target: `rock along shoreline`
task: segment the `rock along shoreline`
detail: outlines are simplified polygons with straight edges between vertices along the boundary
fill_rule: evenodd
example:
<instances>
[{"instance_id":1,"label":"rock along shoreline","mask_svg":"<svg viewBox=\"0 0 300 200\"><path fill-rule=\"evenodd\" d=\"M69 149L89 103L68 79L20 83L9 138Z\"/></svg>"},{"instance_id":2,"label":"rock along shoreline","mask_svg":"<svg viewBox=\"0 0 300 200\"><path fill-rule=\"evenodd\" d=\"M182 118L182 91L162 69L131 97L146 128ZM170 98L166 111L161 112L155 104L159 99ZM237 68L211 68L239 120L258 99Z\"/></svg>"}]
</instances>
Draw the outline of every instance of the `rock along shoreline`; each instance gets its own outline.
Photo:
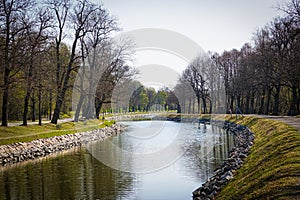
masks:
<instances>
[{"instance_id":1,"label":"rock along shoreline","mask_svg":"<svg viewBox=\"0 0 300 200\"><path fill-rule=\"evenodd\" d=\"M235 146L230 152L227 159L225 159L223 163L216 169L211 177L200 187L193 192L193 200L202 200L215 199L217 195L226 184L232 179L236 172L236 170L240 168L247 157L250 151L251 146L253 145L254 137L254 133L250 131L250 129L244 126L229 122L224 122L212 121L211 124L222 127L234 135Z\"/></svg>"},{"instance_id":2,"label":"rock along shoreline","mask_svg":"<svg viewBox=\"0 0 300 200\"><path fill-rule=\"evenodd\" d=\"M0 167L10 165L16 163L39 158L55 153L70 149L87 143L93 141L98 140L102 140L109 137L114 136L121 133L125 129L124 125L117 123L112 126L85 132L78 132L78 133L56 136L49 138L34 140L30 142L20 142L7 145L0 145Z\"/></svg>"}]
</instances>

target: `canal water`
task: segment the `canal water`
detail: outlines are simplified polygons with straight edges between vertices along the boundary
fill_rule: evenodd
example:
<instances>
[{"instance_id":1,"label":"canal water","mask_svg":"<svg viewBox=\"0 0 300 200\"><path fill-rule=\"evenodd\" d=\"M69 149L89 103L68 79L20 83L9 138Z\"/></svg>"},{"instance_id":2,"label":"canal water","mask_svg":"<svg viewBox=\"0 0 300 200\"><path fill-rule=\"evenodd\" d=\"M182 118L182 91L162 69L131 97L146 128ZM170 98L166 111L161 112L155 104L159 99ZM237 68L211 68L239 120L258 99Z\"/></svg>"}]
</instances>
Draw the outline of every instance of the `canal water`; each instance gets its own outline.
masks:
<instances>
[{"instance_id":1,"label":"canal water","mask_svg":"<svg viewBox=\"0 0 300 200\"><path fill-rule=\"evenodd\" d=\"M192 192L210 177L213 171L227 156L234 144L233 135L215 126L192 123L180 123L169 121L140 121L138 122L122 122L127 126L127 130L119 135L100 142L93 142L78 148L37 160L0 168L0 199L98 199L117 200L121 199L128 200L134 199L149 200L192 200Z\"/></svg>"}]
</instances>

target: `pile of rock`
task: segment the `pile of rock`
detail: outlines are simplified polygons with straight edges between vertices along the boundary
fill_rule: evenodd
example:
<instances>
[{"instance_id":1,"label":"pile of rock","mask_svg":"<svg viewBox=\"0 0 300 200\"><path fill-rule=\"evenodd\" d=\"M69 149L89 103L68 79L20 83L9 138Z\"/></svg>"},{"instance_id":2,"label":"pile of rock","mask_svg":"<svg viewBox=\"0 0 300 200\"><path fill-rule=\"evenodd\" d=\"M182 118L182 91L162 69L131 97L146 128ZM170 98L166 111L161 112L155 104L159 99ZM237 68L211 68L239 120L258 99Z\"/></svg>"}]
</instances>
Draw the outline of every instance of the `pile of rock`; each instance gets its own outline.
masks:
<instances>
[{"instance_id":1,"label":"pile of rock","mask_svg":"<svg viewBox=\"0 0 300 200\"><path fill-rule=\"evenodd\" d=\"M237 169L241 167L244 161L249 153L251 146L253 145L254 135L247 127L239 125L233 123L225 122L224 124L224 128L231 133L234 134L235 143L235 147L231 150L228 158L224 161L222 165L215 170L211 178L205 182L202 186L193 192L193 199L195 200L210 199L214 199L217 193L219 193L222 188L228 183L228 181L232 179Z\"/></svg>"},{"instance_id":2,"label":"pile of rock","mask_svg":"<svg viewBox=\"0 0 300 200\"><path fill-rule=\"evenodd\" d=\"M6 165L24 161L33 159L45 156L55 152L57 152L69 149L73 147L82 145L92 141L98 140L102 140L105 138L116 135L120 133L125 129L124 125L118 124L114 124L113 126L86 132L80 132L78 133L59 136L44 139L40 139L29 142L22 142L6 145L0 146L0 165L4 166Z\"/></svg>"}]
</instances>

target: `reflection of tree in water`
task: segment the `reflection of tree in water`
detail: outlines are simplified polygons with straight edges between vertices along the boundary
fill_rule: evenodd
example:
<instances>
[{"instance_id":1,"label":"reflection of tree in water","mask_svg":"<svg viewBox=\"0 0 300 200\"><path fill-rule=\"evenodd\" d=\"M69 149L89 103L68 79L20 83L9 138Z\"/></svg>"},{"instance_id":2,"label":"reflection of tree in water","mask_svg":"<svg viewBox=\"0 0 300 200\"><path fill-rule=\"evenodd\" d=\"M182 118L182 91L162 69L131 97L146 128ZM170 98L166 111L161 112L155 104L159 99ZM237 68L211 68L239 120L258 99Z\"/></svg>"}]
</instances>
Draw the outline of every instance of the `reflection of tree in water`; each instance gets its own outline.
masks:
<instances>
[{"instance_id":1,"label":"reflection of tree in water","mask_svg":"<svg viewBox=\"0 0 300 200\"><path fill-rule=\"evenodd\" d=\"M0 199L119 199L126 198L132 187L134 177L129 173L119 172L104 165L95 159L84 149L80 149L80 151L75 151L67 155L51 158L10 168L4 171L0 175Z\"/></svg>"},{"instance_id":2,"label":"reflection of tree in water","mask_svg":"<svg viewBox=\"0 0 300 200\"><path fill-rule=\"evenodd\" d=\"M182 170L184 174L185 173L194 174L189 177L194 177L196 179L204 181L208 179L216 168L221 164L223 160L227 158L229 154L229 151L233 148L234 144L233 136L229 132L222 129L216 126L202 124L198 126L198 130L193 137L191 137L192 141L189 141L189 146L183 158L184 162L188 162L189 169Z\"/></svg>"}]
</instances>

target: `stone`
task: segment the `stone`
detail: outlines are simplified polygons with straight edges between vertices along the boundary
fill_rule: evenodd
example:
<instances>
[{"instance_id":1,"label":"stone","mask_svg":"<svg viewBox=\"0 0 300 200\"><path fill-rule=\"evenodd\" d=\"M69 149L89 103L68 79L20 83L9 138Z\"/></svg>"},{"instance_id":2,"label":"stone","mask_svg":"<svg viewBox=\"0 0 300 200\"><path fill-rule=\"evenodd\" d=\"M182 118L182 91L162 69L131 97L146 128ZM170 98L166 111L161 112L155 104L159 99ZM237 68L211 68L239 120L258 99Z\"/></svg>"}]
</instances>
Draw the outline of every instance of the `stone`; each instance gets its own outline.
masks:
<instances>
[{"instance_id":1,"label":"stone","mask_svg":"<svg viewBox=\"0 0 300 200\"><path fill-rule=\"evenodd\" d=\"M212 177L211 177L199 188L195 191L201 191L201 193L196 193L193 197L193 199L197 199L199 197L201 199L214 199L216 194L233 178L237 168L238 170L242 166L243 162L247 157L251 147L253 145L254 135L248 128L241 125L237 125L233 123L225 122L223 126L227 133L227 130L234 135L235 145L229 153L229 157L225 160L221 166L215 170Z\"/></svg>"},{"instance_id":2,"label":"stone","mask_svg":"<svg viewBox=\"0 0 300 200\"><path fill-rule=\"evenodd\" d=\"M27 142L21 143L21 142L9 145L4 145L0 146L0 165L4 165L11 164L15 162L20 162L24 160L33 159L44 156L48 155L54 152L66 150L72 148L76 146L80 146L87 143L91 141L100 140L100 141L107 137L118 134L124 129L124 125L116 124L111 127L108 127L101 129L85 132L52 137L50 138L35 140L31 142Z\"/></svg>"}]
</instances>

